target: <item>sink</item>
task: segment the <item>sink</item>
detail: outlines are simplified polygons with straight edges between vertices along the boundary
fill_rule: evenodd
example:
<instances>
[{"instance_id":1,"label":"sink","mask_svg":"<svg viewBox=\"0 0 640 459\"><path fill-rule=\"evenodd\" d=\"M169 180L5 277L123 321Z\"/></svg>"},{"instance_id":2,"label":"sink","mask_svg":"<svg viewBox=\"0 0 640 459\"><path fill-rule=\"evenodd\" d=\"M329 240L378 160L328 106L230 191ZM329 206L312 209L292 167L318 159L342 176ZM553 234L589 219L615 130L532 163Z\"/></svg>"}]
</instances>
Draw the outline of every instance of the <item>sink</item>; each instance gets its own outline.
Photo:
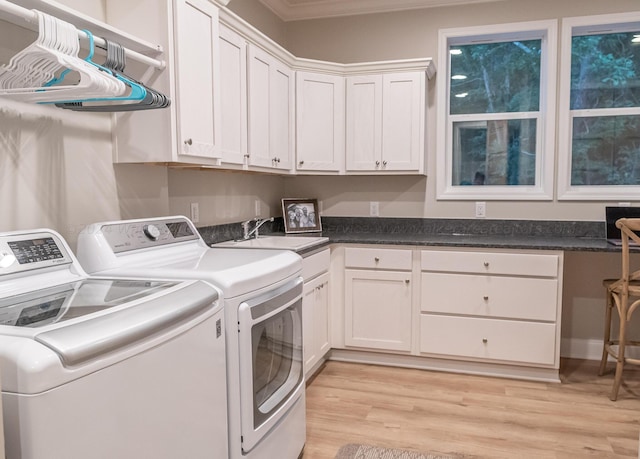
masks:
<instances>
[{"instance_id":1,"label":"sink","mask_svg":"<svg viewBox=\"0 0 640 459\"><path fill-rule=\"evenodd\" d=\"M267 235L253 239L238 241L226 241L212 245L212 247L254 248L267 249L275 249L299 251L328 242L328 237L289 236L265 236Z\"/></svg>"}]
</instances>

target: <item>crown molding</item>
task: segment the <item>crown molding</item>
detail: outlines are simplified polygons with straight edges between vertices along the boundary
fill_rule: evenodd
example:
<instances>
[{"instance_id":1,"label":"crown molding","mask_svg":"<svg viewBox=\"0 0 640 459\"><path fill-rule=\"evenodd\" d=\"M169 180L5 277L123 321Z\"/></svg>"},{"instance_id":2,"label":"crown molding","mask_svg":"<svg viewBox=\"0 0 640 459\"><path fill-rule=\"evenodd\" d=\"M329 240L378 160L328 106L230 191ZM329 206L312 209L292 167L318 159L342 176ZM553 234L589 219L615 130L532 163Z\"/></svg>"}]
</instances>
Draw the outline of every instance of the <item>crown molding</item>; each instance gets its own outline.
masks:
<instances>
[{"instance_id":1,"label":"crown molding","mask_svg":"<svg viewBox=\"0 0 640 459\"><path fill-rule=\"evenodd\" d=\"M219 18L222 25L230 28L242 36L247 44L256 45L273 55L294 70L309 71L344 76L359 74L393 72L404 71L424 71L429 79L433 78L436 73L436 67L431 57L396 60L345 64L297 57L285 49L246 21L224 7L220 12Z\"/></svg>"},{"instance_id":2,"label":"crown molding","mask_svg":"<svg viewBox=\"0 0 640 459\"><path fill-rule=\"evenodd\" d=\"M460 5L493 2L503 0L258 0L285 22L308 19L315 19L342 16L399 11L406 10Z\"/></svg>"}]
</instances>

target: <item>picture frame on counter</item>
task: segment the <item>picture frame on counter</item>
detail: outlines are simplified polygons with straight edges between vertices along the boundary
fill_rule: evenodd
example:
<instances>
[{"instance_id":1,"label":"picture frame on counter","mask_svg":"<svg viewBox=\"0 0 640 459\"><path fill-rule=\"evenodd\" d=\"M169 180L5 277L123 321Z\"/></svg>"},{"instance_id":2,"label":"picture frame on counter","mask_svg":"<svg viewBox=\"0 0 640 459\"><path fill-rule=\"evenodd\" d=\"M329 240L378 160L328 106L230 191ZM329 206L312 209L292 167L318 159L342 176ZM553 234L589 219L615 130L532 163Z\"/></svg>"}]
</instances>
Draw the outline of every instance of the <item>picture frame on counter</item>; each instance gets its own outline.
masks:
<instances>
[{"instance_id":1,"label":"picture frame on counter","mask_svg":"<svg viewBox=\"0 0 640 459\"><path fill-rule=\"evenodd\" d=\"M322 231L317 199L308 198L304 199L298 198L282 198L282 206L285 234L294 233L317 232Z\"/></svg>"}]
</instances>

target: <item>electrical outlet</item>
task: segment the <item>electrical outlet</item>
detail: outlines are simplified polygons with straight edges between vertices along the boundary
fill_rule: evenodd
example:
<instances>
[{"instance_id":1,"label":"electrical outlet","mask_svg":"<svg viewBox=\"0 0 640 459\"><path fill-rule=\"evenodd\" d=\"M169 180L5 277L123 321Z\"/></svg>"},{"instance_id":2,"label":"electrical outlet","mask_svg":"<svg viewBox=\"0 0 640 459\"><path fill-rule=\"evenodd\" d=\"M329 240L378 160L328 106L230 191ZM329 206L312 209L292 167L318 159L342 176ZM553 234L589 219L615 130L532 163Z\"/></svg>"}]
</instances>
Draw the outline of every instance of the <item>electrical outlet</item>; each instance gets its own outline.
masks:
<instances>
[{"instance_id":1,"label":"electrical outlet","mask_svg":"<svg viewBox=\"0 0 640 459\"><path fill-rule=\"evenodd\" d=\"M191 211L190 212L191 220L194 224L199 222L199 205L196 201L196 203L191 203L190 206Z\"/></svg>"},{"instance_id":2,"label":"electrical outlet","mask_svg":"<svg viewBox=\"0 0 640 459\"><path fill-rule=\"evenodd\" d=\"M370 216L374 217L378 217L379 215L379 202L375 201L371 201L370 204Z\"/></svg>"},{"instance_id":3,"label":"electrical outlet","mask_svg":"<svg viewBox=\"0 0 640 459\"><path fill-rule=\"evenodd\" d=\"M261 215L261 201L259 200L255 200L254 204L255 212L255 217L260 217Z\"/></svg>"},{"instance_id":4,"label":"electrical outlet","mask_svg":"<svg viewBox=\"0 0 640 459\"><path fill-rule=\"evenodd\" d=\"M475 205L475 217L478 218L485 218L486 216L486 202L476 202Z\"/></svg>"}]
</instances>

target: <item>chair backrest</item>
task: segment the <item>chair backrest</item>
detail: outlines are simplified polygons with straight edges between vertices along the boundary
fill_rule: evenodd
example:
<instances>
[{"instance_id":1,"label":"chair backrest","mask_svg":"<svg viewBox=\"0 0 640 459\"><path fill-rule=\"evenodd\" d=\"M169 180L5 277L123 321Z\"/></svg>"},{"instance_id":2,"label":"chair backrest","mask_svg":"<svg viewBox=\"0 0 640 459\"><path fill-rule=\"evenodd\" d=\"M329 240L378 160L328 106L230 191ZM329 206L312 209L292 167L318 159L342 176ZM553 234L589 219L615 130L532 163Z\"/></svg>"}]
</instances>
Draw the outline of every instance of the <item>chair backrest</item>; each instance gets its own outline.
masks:
<instances>
[{"instance_id":1,"label":"chair backrest","mask_svg":"<svg viewBox=\"0 0 640 459\"><path fill-rule=\"evenodd\" d=\"M640 245L640 218L622 218L616 221L616 226L621 230L622 246L622 274L621 281L628 286L629 280L640 280L640 269L632 272L630 270L630 241L634 241L638 245Z\"/></svg>"}]
</instances>

